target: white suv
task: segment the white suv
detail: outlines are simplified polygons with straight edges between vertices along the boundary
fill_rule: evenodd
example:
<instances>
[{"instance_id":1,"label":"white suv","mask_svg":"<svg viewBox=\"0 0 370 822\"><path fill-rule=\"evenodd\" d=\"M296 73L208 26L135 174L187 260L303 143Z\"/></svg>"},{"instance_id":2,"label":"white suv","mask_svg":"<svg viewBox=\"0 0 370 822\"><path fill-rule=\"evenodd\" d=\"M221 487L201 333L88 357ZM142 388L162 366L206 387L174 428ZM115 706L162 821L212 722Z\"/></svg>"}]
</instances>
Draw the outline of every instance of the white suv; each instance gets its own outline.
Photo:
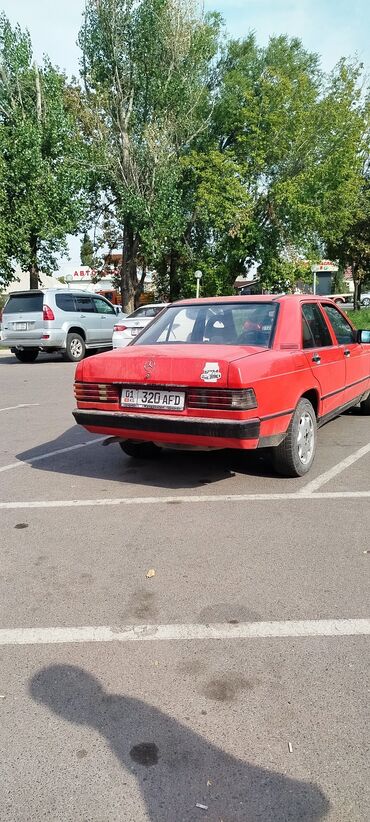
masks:
<instances>
[{"instance_id":1,"label":"white suv","mask_svg":"<svg viewBox=\"0 0 370 822\"><path fill-rule=\"evenodd\" d=\"M61 351L69 361L77 362L83 359L87 350L98 350L112 347L112 335L118 311L110 302L103 297L86 291L57 289L42 289L11 293L3 309L0 347L10 348L20 362L34 362L40 351L49 352Z\"/></svg>"}]
</instances>

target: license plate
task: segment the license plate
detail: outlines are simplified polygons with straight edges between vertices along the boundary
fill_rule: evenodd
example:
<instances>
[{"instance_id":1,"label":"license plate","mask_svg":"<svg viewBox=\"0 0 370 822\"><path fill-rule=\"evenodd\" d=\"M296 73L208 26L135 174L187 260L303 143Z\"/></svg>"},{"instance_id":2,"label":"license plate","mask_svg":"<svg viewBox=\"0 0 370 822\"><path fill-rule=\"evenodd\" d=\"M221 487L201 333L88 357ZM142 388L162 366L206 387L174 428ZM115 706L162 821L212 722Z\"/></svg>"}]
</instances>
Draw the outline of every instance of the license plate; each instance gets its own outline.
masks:
<instances>
[{"instance_id":1,"label":"license plate","mask_svg":"<svg viewBox=\"0 0 370 822\"><path fill-rule=\"evenodd\" d=\"M172 410L183 411L185 404L185 393L181 392L163 391L135 389L123 389L121 399L121 405L126 407L147 408L157 408L167 410Z\"/></svg>"},{"instance_id":2,"label":"license plate","mask_svg":"<svg viewBox=\"0 0 370 822\"><path fill-rule=\"evenodd\" d=\"M27 323L14 323L14 329L18 331L26 331L27 329Z\"/></svg>"}]
</instances>

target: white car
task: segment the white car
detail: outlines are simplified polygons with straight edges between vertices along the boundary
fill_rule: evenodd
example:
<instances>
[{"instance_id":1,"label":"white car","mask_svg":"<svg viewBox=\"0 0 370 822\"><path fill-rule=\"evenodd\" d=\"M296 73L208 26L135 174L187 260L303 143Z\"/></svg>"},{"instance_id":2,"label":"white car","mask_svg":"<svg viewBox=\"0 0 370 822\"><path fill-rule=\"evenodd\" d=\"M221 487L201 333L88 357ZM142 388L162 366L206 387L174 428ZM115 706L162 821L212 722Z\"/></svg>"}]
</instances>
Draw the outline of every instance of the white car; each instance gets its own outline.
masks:
<instances>
[{"instance_id":1,"label":"white car","mask_svg":"<svg viewBox=\"0 0 370 822\"><path fill-rule=\"evenodd\" d=\"M113 330L112 345L114 349L127 346L163 309L167 307L167 303L158 303L156 304L148 304L137 309L131 314L127 316L119 315Z\"/></svg>"},{"instance_id":2,"label":"white car","mask_svg":"<svg viewBox=\"0 0 370 822\"><path fill-rule=\"evenodd\" d=\"M367 293L362 294L361 299L361 304L366 307L369 307L370 305L370 292L365 292Z\"/></svg>"}]
</instances>

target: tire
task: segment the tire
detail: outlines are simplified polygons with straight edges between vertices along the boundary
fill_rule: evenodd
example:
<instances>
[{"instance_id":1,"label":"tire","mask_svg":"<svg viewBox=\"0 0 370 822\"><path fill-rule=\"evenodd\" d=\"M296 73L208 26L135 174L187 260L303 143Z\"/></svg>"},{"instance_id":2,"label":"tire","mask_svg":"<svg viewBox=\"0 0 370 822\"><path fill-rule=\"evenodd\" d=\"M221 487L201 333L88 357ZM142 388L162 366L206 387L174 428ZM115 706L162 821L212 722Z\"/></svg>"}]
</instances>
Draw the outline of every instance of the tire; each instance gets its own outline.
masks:
<instances>
[{"instance_id":1,"label":"tire","mask_svg":"<svg viewBox=\"0 0 370 822\"><path fill-rule=\"evenodd\" d=\"M370 417L370 394L365 400L361 402L360 406L360 410L362 415L369 415Z\"/></svg>"},{"instance_id":2,"label":"tire","mask_svg":"<svg viewBox=\"0 0 370 822\"><path fill-rule=\"evenodd\" d=\"M123 452L130 457L142 459L156 459L161 453L161 449L153 443L143 441L139 442L130 440L124 441L119 443L119 444Z\"/></svg>"},{"instance_id":3,"label":"tire","mask_svg":"<svg viewBox=\"0 0 370 822\"><path fill-rule=\"evenodd\" d=\"M275 469L282 476L295 478L304 476L309 472L312 466L315 456L317 441L317 422L315 412L311 403L308 399L302 398L297 405L286 436L282 443L273 449L273 461Z\"/></svg>"},{"instance_id":4,"label":"tire","mask_svg":"<svg viewBox=\"0 0 370 822\"><path fill-rule=\"evenodd\" d=\"M66 359L72 362L78 362L85 358L86 352L86 347L85 342L81 335L75 332L71 332L73 333L68 334L67 338L65 354Z\"/></svg>"},{"instance_id":5,"label":"tire","mask_svg":"<svg viewBox=\"0 0 370 822\"><path fill-rule=\"evenodd\" d=\"M362 301L362 305L366 307L370 306L370 298L364 298Z\"/></svg>"},{"instance_id":6,"label":"tire","mask_svg":"<svg viewBox=\"0 0 370 822\"><path fill-rule=\"evenodd\" d=\"M14 354L18 361L24 363L31 363L35 362L37 358L39 353L39 349L24 349L22 350L18 349L14 349Z\"/></svg>"}]
</instances>

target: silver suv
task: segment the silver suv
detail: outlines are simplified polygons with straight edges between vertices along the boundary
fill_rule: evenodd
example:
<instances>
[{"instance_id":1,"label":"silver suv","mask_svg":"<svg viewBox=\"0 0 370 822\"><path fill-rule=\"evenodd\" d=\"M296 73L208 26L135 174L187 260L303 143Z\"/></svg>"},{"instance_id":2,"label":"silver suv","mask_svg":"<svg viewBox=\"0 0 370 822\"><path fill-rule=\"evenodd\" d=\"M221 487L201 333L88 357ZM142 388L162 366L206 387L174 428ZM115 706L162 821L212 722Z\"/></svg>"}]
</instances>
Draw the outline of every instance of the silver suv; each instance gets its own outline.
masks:
<instances>
[{"instance_id":1,"label":"silver suv","mask_svg":"<svg viewBox=\"0 0 370 822\"><path fill-rule=\"evenodd\" d=\"M77 362L83 359L87 349L97 350L111 347L113 328L116 322L118 310L104 297L85 291L57 289L43 289L11 293L3 309L1 341L0 346L10 348L20 362L34 362L40 351L49 352L61 351L69 361Z\"/></svg>"}]
</instances>

